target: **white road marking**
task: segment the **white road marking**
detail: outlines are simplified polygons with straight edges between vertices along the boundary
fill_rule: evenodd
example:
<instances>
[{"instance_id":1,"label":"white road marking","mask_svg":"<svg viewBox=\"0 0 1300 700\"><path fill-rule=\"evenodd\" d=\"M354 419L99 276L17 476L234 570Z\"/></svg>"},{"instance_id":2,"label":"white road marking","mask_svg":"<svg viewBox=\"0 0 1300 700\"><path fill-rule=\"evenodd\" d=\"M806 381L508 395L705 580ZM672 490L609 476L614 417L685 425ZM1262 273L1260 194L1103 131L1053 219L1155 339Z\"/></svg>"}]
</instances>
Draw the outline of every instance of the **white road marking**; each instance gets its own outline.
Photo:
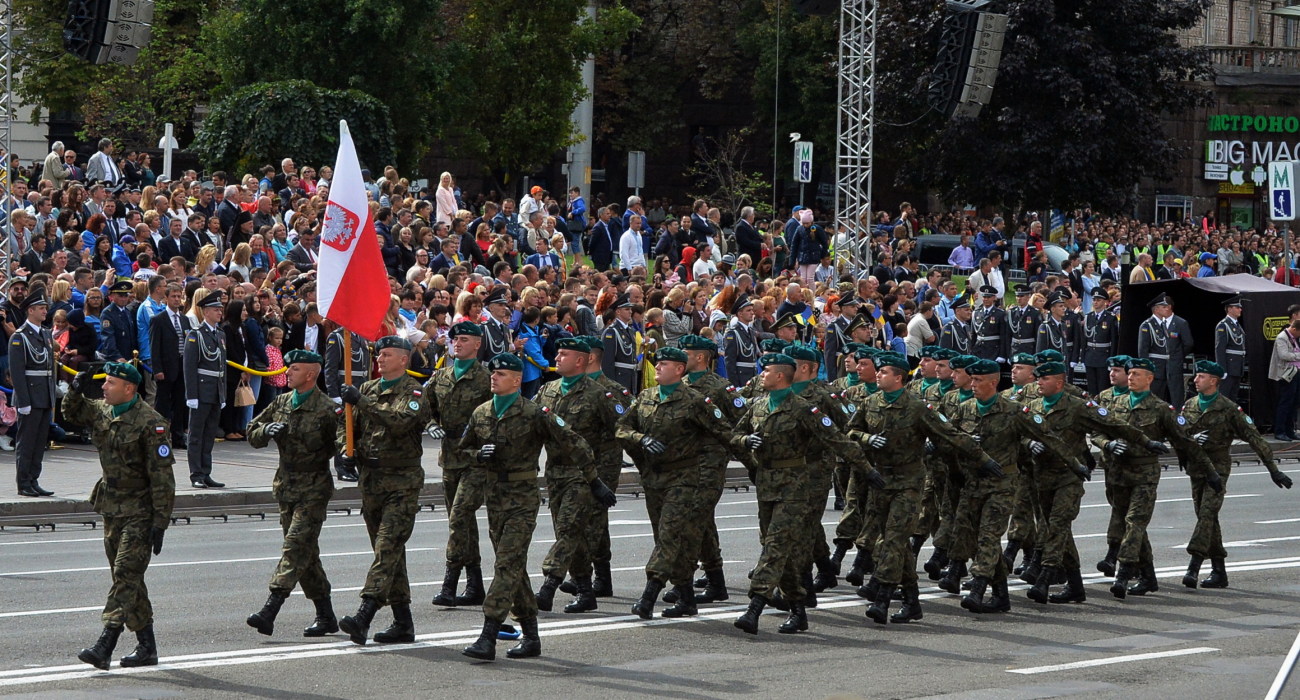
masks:
<instances>
[{"instance_id":1,"label":"white road marking","mask_svg":"<svg viewBox=\"0 0 1300 700\"><path fill-rule=\"evenodd\" d=\"M272 561L279 561L280 555L273 556L229 559L172 562L152 562L149 568L154 568L227 564ZM104 571L109 571L108 566L5 572L0 572L0 578L9 577ZM320 558L354 556L374 556L373 550L350 552L322 553ZM414 548L408 547L407 552L435 551L433 547Z\"/></svg>"},{"instance_id":2,"label":"white road marking","mask_svg":"<svg viewBox=\"0 0 1300 700\"><path fill-rule=\"evenodd\" d=\"M1183 502L1190 502L1194 499L1190 497L1185 497L1181 498L1161 499L1155 501L1156 504ZM1260 497L1260 494L1231 494L1224 496L1225 499L1242 498L1249 498ZM1094 508L1111 507L1108 503L1104 503L1082 505L1081 508Z\"/></svg>"},{"instance_id":3,"label":"white road marking","mask_svg":"<svg viewBox=\"0 0 1300 700\"><path fill-rule=\"evenodd\" d=\"M1270 520L1262 521L1257 521L1253 524L1282 524L1287 523L1300 522L1300 518L1289 518L1287 519Z\"/></svg>"},{"instance_id":4,"label":"white road marking","mask_svg":"<svg viewBox=\"0 0 1300 700\"><path fill-rule=\"evenodd\" d=\"M30 541L8 542L0 542L0 546L46 545L68 543L97 542L103 541L103 537L94 537L92 538L64 539L60 540L44 540Z\"/></svg>"},{"instance_id":5,"label":"white road marking","mask_svg":"<svg viewBox=\"0 0 1300 700\"><path fill-rule=\"evenodd\" d=\"M1141 661L1214 652L1221 651L1217 648L1203 647L1127 655L1061 664L1021 669L1008 669L1007 672L1012 673L1026 675L1064 671L1130 662Z\"/></svg>"}]
</instances>

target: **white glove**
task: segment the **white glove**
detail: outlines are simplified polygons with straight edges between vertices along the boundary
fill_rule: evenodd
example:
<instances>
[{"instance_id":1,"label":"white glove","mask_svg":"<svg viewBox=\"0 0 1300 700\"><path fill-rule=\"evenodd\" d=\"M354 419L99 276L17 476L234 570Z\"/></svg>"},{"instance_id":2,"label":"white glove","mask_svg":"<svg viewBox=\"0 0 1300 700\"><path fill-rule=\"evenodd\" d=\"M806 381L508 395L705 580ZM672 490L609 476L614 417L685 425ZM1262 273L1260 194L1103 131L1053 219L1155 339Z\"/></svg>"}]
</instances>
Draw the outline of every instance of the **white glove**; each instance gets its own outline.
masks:
<instances>
[{"instance_id":1,"label":"white glove","mask_svg":"<svg viewBox=\"0 0 1300 700\"><path fill-rule=\"evenodd\" d=\"M995 361L1000 364L1005 364L1007 360L1003 357L996 357Z\"/></svg>"},{"instance_id":2,"label":"white glove","mask_svg":"<svg viewBox=\"0 0 1300 700\"><path fill-rule=\"evenodd\" d=\"M982 435L976 434L972 434L971 439L977 444L982 444Z\"/></svg>"},{"instance_id":3,"label":"white glove","mask_svg":"<svg viewBox=\"0 0 1300 700\"><path fill-rule=\"evenodd\" d=\"M268 425L266 430L267 435L272 438L276 438L280 434L287 428L286 424L282 422L275 422Z\"/></svg>"},{"instance_id":4,"label":"white glove","mask_svg":"<svg viewBox=\"0 0 1300 700\"><path fill-rule=\"evenodd\" d=\"M199 403L197 399L191 399L186 401L186 406L190 409L195 411L198 407Z\"/></svg>"},{"instance_id":5,"label":"white glove","mask_svg":"<svg viewBox=\"0 0 1300 700\"><path fill-rule=\"evenodd\" d=\"M477 457L478 461L483 462L491 460L495 452L495 444L486 444L481 446L478 452Z\"/></svg>"},{"instance_id":6,"label":"white glove","mask_svg":"<svg viewBox=\"0 0 1300 700\"><path fill-rule=\"evenodd\" d=\"M30 406L21 407L16 409L19 415L29 415L32 410Z\"/></svg>"},{"instance_id":7,"label":"white glove","mask_svg":"<svg viewBox=\"0 0 1300 700\"><path fill-rule=\"evenodd\" d=\"M224 410L226 404L225 402L221 402L220 405L220 409Z\"/></svg>"},{"instance_id":8,"label":"white glove","mask_svg":"<svg viewBox=\"0 0 1300 700\"><path fill-rule=\"evenodd\" d=\"M888 441L886 437L876 434L871 434L866 437L866 441L869 446L876 449L880 449L885 447Z\"/></svg>"},{"instance_id":9,"label":"white glove","mask_svg":"<svg viewBox=\"0 0 1300 700\"><path fill-rule=\"evenodd\" d=\"M331 400L337 405L341 405L343 400L339 397L333 397Z\"/></svg>"},{"instance_id":10,"label":"white glove","mask_svg":"<svg viewBox=\"0 0 1300 700\"><path fill-rule=\"evenodd\" d=\"M1046 445L1040 441L1034 440L1029 440L1028 445L1029 449L1033 455L1042 455L1046 450Z\"/></svg>"},{"instance_id":11,"label":"white glove","mask_svg":"<svg viewBox=\"0 0 1300 700\"><path fill-rule=\"evenodd\" d=\"M445 438L445 430L437 425L430 425L427 432L430 437L434 439L441 439Z\"/></svg>"},{"instance_id":12,"label":"white glove","mask_svg":"<svg viewBox=\"0 0 1300 700\"><path fill-rule=\"evenodd\" d=\"M1204 446L1209 439L1208 431L1203 431L1198 433L1193 436L1198 445Z\"/></svg>"},{"instance_id":13,"label":"white glove","mask_svg":"<svg viewBox=\"0 0 1300 700\"><path fill-rule=\"evenodd\" d=\"M744 439L744 443L750 450L757 450L762 446L763 442L762 437L756 434L749 434Z\"/></svg>"}]
</instances>

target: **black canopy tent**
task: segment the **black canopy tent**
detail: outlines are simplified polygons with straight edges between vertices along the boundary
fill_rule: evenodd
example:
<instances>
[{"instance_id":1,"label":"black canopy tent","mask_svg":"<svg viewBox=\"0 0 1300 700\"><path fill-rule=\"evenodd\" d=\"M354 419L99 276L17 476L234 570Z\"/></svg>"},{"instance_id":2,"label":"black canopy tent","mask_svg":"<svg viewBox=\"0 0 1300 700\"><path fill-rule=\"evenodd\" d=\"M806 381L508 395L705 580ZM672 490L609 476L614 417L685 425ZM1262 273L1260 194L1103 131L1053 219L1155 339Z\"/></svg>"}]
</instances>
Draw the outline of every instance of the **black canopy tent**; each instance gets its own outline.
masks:
<instances>
[{"instance_id":1,"label":"black canopy tent","mask_svg":"<svg viewBox=\"0 0 1300 700\"><path fill-rule=\"evenodd\" d=\"M1124 286L1120 336L1120 353L1136 355L1139 324L1151 315L1147 305L1157 294L1164 293L1171 299L1174 311L1191 325L1196 358L1214 359L1215 326L1224 315L1223 301L1240 294L1243 302L1241 324L1246 333L1247 369L1239 399L1256 423L1268 428L1273 422L1274 391L1267 374L1274 339L1288 321L1287 307L1300 302L1300 290L1247 274L1134 283ZM1189 389L1188 397L1195 393Z\"/></svg>"}]
</instances>

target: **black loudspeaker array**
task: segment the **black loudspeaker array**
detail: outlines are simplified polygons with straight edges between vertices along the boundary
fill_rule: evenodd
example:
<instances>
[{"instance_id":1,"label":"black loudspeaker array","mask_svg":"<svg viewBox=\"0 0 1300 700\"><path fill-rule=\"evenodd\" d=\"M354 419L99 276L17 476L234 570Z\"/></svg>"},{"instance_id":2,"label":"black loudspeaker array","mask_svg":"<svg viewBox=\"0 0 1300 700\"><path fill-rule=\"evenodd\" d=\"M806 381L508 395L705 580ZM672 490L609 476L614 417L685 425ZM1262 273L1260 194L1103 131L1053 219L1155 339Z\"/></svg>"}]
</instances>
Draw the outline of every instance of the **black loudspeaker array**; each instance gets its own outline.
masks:
<instances>
[{"instance_id":1,"label":"black loudspeaker array","mask_svg":"<svg viewBox=\"0 0 1300 700\"><path fill-rule=\"evenodd\" d=\"M137 60L140 48L146 45L150 39L154 10L154 0L69 0L64 29L64 46L67 51L93 64L132 65Z\"/></svg>"}]
</instances>

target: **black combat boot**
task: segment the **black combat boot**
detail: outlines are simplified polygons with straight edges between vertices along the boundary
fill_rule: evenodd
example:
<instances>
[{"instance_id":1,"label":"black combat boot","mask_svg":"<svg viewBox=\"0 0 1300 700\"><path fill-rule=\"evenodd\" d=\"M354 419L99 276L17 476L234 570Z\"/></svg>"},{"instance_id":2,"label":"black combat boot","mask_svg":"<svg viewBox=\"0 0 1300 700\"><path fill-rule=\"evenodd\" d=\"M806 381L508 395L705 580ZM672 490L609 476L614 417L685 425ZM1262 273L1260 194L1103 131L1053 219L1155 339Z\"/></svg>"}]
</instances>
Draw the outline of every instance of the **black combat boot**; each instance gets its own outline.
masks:
<instances>
[{"instance_id":1,"label":"black combat boot","mask_svg":"<svg viewBox=\"0 0 1300 700\"><path fill-rule=\"evenodd\" d=\"M1003 557L1006 563L1006 567L1010 571L1014 569L1014 565L1017 555L1021 548L1021 544L1019 540L1008 540L1007 544L1003 552Z\"/></svg>"},{"instance_id":2,"label":"black combat boot","mask_svg":"<svg viewBox=\"0 0 1300 700\"><path fill-rule=\"evenodd\" d=\"M569 578L565 579L558 587L561 592L572 595L577 593L577 586L574 578L571 574Z\"/></svg>"},{"instance_id":3,"label":"black combat boot","mask_svg":"<svg viewBox=\"0 0 1300 700\"><path fill-rule=\"evenodd\" d=\"M1120 599L1124 599L1127 595L1130 579L1134 576L1133 566L1119 561L1117 568L1115 581L1111 584L1110 591L1113 596Z\"/></svg>"},{"instance_id":4,"label":"black combat boot","mask_svg":"<svg viewBox=\"0 0 1300 700\"><path fill-rule=\"evenodd\" d=\"M1048 601L1050 582L1055 580L1056 570L1054 567L1043 567L1034 584L1028 592L1027 597L1033 601L1045 605Z\"/></svg>"},{"instance_id":5,"label":"black combat boot","mask_svg":"<svg viewBox=\"0 0 1300 700\"><path fill-rule=\"evenodd\" d=\"M880 585L878 579L873 575L864 585L857 588L856 592L859 597L868 600L874 600Z\"/></svg>"},{"instance_id":6,"label":"black combat boot","mask_svg":"<svg viewBox=\"0 0 1300 700\"><path fill-rule=\"evenodd\" d=\"M463 649L462 654L477 659L491 661L495 659L495 652L497 637L502 624L492 619L485 618L482 631L479 638L470 646Z\"/></svg>"},{"instance_id":7,"label":"black combat boot","mask_svg":"<svg viewBox=\"0 0 1300 700\"><path fill-rule=\"evenodd\" d=\"M1199 572L1203 561L1203 557L1192 556L1189 561L1187 572L1182 579L1182 583L1185 587L1195 589L1198 585Z\"/></svg>"},{"instance_id":8,"label":"black combat boot","mask_svg":"<svg viewBox=\"0 0 1300 700\"><path fill-rule=\"evenodd\" d=\"M706 571L707 584L702 593L696 595L695 600L696 604L726 601L729 597L723 570Z\"/></svg>"},{"instance_id":9,"label":"black combat boot","mask_svg":"<svg viewBox=\"0 0 1300 700\"><path fill-rule=\"evenodd\" d=\"M133 667L156 666L159 660L156 642L152 625L149 625L136 632L138 644L133 652L120 660L120 666L129 668Z\"/></svg>"},{"instance_id":10,"label":"black combat boot","mask_svg":"<svg viewBox=\"0 0 1300 700\"><path fill-rule=\"evenodd\" d=\"M83 649L78 653L78 659L101 670L109 670L111 663L111 657L123 629L122 627L111 627L105 626L99 638L92 647Z\"/></svg>"},{"instance_id":11,"label":"black combat boot","mask_svg":"<svg viewBox=\"0 0 1300 700\"><path fill-rule=\"evenodd\" d=\"M935 546L931 556L925 563L923 567L926 572L929 579L933 581L938 581L944 578L942 574L944 567L949 565L949 560L947 550L942 547Z\"/></svg>"},{"instance_id":12,"label":"black combat boot","mask_svg":"<svg viewBox=\"0 0 1300 700\"><path fill-rule=\"evenodd\" d=\"M456 597L455 602L457 606L472 606L481 605L485 598L485 590L483 584L481 566L474 565L465 567L466 583L464 594Z\"/></svg>"},{"instance_id":13,"label":"black combat boot","mask_svg":"<svg viewBox=\"0 0 1300 700\"><path fill-rule=\"evenodd\" d=\"M585 576L581 576L574 579L577 591L577 597L563 608L564 613L577 613L588 612L597 610L597 601L592 589L592 578Z\"/></svg>"},{"instance_id":14,"label":"black combat boot","mask_svg":"<svg viewBox=\"0 0 1300 700\"><path fill-rule=\"evenodd\" d=\"M870 552L864 548L859 547L850 571L844 575L845 581L851 585L860 586L864 584L865 574L873 570L872 557Z\"/></svg>"},{"instance_id":15,"label":"black combat boot","mask_svg":"<svg viewBox=\"0 0 1300 700\"><path fill-rule=\"evenodd\" d=\"M1011 608L1007 579L1005 577L991 582L991 594L986 604L985 612L1010 612Z\"/></svg>"},{"instance_id":16,"label":"black combat boot","mask_svg":"<svg viewBox=\"0 0 1300 700\"><path fill-rule=\"evenodd\" d=\"M457 598L456 591L461 573L461 568L448 565L446 570L442 587L438 594L432 599L432 604L436 606L449 607L453 607L457 605Z\"/></svg>"},{"instance_id":17,"label":"black combat boot","mask_svg":"<svg viewBox=\"0 0 1300 700\"><path fill-rule=\"evenodd\" d=\"M962 608L974 613L982 613L986 612L987 605L984 598L989 582L988 578L982 577L976 577L973 581L969 593L962 599L961 604Z\"/></svg>"},{"instance_id":18,"label":"black combat boot","mask_svg":"<svg viewBox=\"0 0 1300 700\"><path fill-rule=\"evenodd\" d=\"M262 609L250 615L246 621L249 626L255 628L261 634L269 636L273 633L275 619L283 604L287 599L288 595L272 591Z\"/></svg>"},{"instance_id":19,"label":"black combat boot","mask_svg":"<svg viewBox=\"0 0 1300 700\"><path fill-rule=\"evenodd\" d=\"M661 597L661 599L664 603L673 604L677 603L679 599L679 593L676 587L666 589Z\"/></svg>"},{"instance_id":20,"label":"black combat boot","mask_svg":"<svg viewBox=\"0 0 1300 700\"><path fill-rule=\"evenodd\" d=\"M395 621L387 628L373 636L375 642L384 644L403 643L413 643L415 639L415 632L409 604L395 604L391 606Z\"/></svg>"},{"instance_id":21,"label":"black combat boot","mask_svg":"<svg viewBox=\"0 0 1300 700\"><path fill-rule=\"evenodd\" d=\"M835 549L830 559L834 567L834 573L837 577L841 572L843 560L849 550L852 546L852 543L847 541L840 541L835 543Z\"/></svg>"},{"instance_id":22,"label":"black combat boot","mask_svg":"<svg viewBox=\"0 0 1300 700\"><path fill-rule=\"evenodd\" d=\"M816 590L814 584L814 580L811 571L806 571L801 578L801 584L805 589L805 596L802 602L805 608L817 608L817 603Z\"/></svg>"},{"instance_id":23,"label":"black combat boot","mask_svg":"<svg viewBox=\"0 0 1300 700\"><path fill-rule=\"evenodd\" d=\"M522 636L520 642L506 652L506 656L513 659L539 657L541 654L541 648L537 618L519 619Z\"/></svg>"},{"instance_id":24,"label":"black combat boot","mask_svg":"<svg viewBox=\"0 0 1300 700\"><path fill-rule=\"evenodd\" d=\"M818 573L812 583L812 590L819 592L837 587L838 583L836 575L838 571L838 566L828 557L823 557L815 562Z\"/></svg>"},{"instance_id":25,"label":"black combat boot","mask_svg":"<svg viewBox=\"0 0 1300 700\"><path fill-rule=\"evenodd\" d=\"M1212 567L1212 571L1210 575L1201 581L1200 585L1204 588L1212 588L1216 589L1228 587L1228 579L1226 573L1226 566L1224 558L1220 557L1211 559Z\"/></svg>"},{"instance_id":26,"label":"black combat boot","mask_svg":"<svg viewBox=\"0 0 1300 700\"><path fill-rule=\"evenodd\" d=\"M800 602L792 602L790 613L786 620L779 626L778 632L784 634L792 634L808 630L808 620L805 608Z\"/></svg>"},{"instance_id":27,"label":"black combat boot","mask_svg":"<svg viewBox=\"0 0 1300 700\"><path fill-rule=\"evenodd\" d=\"M536 594L536 605L539 610L549 612L553 611L553 603L555 594L557 589L563 581L562 577L556 576L546 576L542 584L539 588Z\"/></svg>"},{"instance_id":28,"label":"black combat boot","mask_svg":"<svg viewBox=\"0 0 1300 700\"><path fill-rule=\"evenodd\" d=\"M612 577L610 563L608 562L594 564L594 574L592 586L593 592L596 598L607 597L612 597L613 593L612 588Z\"/></svg>"},{"instance_id":29,"label":"black combat boot","mask_svg":"<svg viewBox=\"0 0 1300 700\"><path fill-rule=\"evenodd\" d=\"M764 598L755 595L751 597L747 610L732 624L737 628L749 634L757 635L758 629L758 622L766 604Z\"/></svg>"},{"instance_id":30,"label":"black combat boot","mask_svg":"<svg viewBox=\"0 0 1300 700\"><path fill-rule=\"evenodd\" d=\"M693 588L703 588L707 586L708 580L706 572L702 572L700 576L696 578L693 582Z\"/></svg>"},{"instance_id":31,"label":"black combat boot","mask_svg":"<svg viewBox=\"0 0 1300 700\"><path fill-rule=\"evenodd\" d=\"M698 614L693 587L690 583L678 586L675 586L678 600L674 605L662 611L662 616L668 618L676 618L681 617L694 616Z\"/></svg>"},{"instance_id":32,"label":"black combat boot","mask_svg":"<svg viewBox=\"0 0 1300 700\"><path fill-rule=\"evenodd\" d=\"M1066 571L1066 587L1060 592L1050 595L1048 599L1050 603L1057 604L1086 602L1086 592L1083 583L1080 569L1076 567Z\"/></svg>"},{"instance_id":33,"label":"black combat boot","mask_svg":"<svg viewBox=\"0 0 1300 700\"><path fill-rule=\"evenodd\" d=\"M1031 585L1035 584L1041 572L1042 548L1034 548L1031 555L1027 557L1027 562L1022 573L1019 576L1020 580Z\"/></svg>"},{"instance_id":34,"label":"black combat boot","mask_svg":"<svg viewBox=\"0 0 1300 700\"><path fill-rule=\"evenodd\" d=\"M889 617L891 623L904 623L912 621L920 621L923 617L922 610L919 599L919 589L916 583L903 586L903 604L898 612Z\"/></svg>"},{"instance_id":35,"label":"black combat boot","mask_svg":"<svg viewBox=\"0 0 1300 700\"><path fill-rule=\"evenodd\" d=\"M368 630L374 616L380 607L379 603L371 598L363 598L354 616L346 616L339 621L339 626L341 630L348 634L352 642L359 645L366 645L368 638Z\"/></svg>"},{"instance_id":36,"label":"black combat boot","mask_svg":"<svg viewBox=\"0 0 1300 700\"><path fill-rule=\"evenodd\" d=\"M962 560L951 560L943 576L938 583L938 587L942 590L955 595L960 595L961 589L961 582L967 572L966 562Z\"/></svg>"},{"instance_id":37,"label":"black combat boot","mask_svg":"<svg viewBox=\"0 0 1300 700\"><path fill-rule=\"evenodd\" d=\"M888 623L889 617L889 609L891 597L895 586L886 584L881 584L877 587L875 596L865 612L866 617L878 624L884 625Z\"/></svg>"},{"instance_id":38,"label":"black combat boot","mask_svg":"<svg viewBox=\"0 0 1300 700\"><path fill-rule=\"evenodd\" d=\"M652 619L654 607L657 597L664 587L664 583L652 579L647 581L646 586L641 597L632 607L632 613L643 619ZM694 595L692 590L691 594L692 604L693 604Z\"/></svg>"},{"instance_id":39,"label":"black combat boot","mask_svg":"<svg viewBox=\"0 0 1300 700\"><path fill-rule=\"evenodd\" d=\"M1098 571L1109 577L1116 575L1117 565L1117 556L1120 545L1117 541L1112 543L1108 543L1107 552L1104 558L1097 563L1096 567Z\"/></svg>"},{"instance_id":40,"label":"black combat boot","mask_svg":"<svg viewBox=\"0 0 1300 700\"><path fill-rule=\"evenodd\" d=\"M316 609L316 615L312 625L304 629L303 637L319 637L339 632L339 625L332 607L331 599L327 596L313 601Z\"/></svg>"},{"instance_id":41,"label":"black combat boot","mask_svg":"<svg viewBox=\"0 0 1300 700\"><path fill-rule=\"evenodd\" d=\"M1153 562L1140 564L1138 571L1138 579L1136 583L1128 588L1128 595L1141 596L1147 593L1158 591L1158 581L1156 577Z\"/></svg>"}]
</instances>

